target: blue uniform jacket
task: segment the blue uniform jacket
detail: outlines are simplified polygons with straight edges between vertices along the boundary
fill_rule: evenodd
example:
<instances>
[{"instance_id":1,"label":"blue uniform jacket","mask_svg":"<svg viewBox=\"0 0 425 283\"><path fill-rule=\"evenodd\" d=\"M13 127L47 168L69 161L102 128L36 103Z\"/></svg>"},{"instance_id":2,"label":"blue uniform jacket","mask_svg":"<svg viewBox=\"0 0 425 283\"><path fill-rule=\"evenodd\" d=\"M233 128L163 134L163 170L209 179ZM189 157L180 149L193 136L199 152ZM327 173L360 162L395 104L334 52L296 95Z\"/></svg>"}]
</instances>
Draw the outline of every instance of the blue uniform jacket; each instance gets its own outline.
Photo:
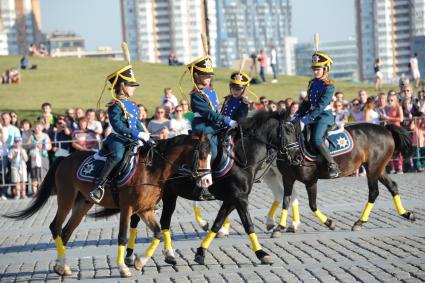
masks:
<instances>
[{"instance_id":1,"label":"blue uniform jacket","mask_svg":"<svg viewBox=\"0 0 425 283\"><path fill-rule=\"evenodd\" d=\"M192 122L192 131L195 133L201 133L214 134L219 127L223 125L228 125L230 118L218 113L218 99L216 94L214 90L206 88L200 89L202 93L198 93L196 89L192 91L191 98L191 108L194 113L194 118Z\"/></svg>"},{"instance_id":2,"label":"blue uniform jacket","mask_svg":"<svg viewBox=\"0 0 425 283\"><path fill-rule=\"evenodd\" d=\"M228 116L233 120L239 122L247 116L249 108L247 103L245 103L244 99L242 96L238 98L236 98L231 95L230 95L225 98L224 104L223 102L222 113L223 115Z\"/></svg>"},{"instance_id":3,"label":"blue uniform jacket","mask_svg":"<svg viewBox=\"0 0 425 283\"><path fill-rule=\"evenodd\" d=\"M329 125L333 125L335 120L332 111L332 107L330 107L332 100L334 92L334 88L333 81L329 80L316 79L312 79L309 83L308 94L305 100L301 103L300 108L297 114L298 117L308 116L308 120L313 123L321 123Z\"/></svg>"},{"instance_id":4,"label":"blue uniform jacket","mask_svg":"<svg viewBox=\"0 0 425 283\"><path fill-rule=\"evenodd\" d=\"M113 130L113 134L117 135L118 137L127 139L130 141L136 141L138 138L138 133L145 131L139 119L139 111L138 107L136 103L130 100L126 99L119 100L123 103L123 105L117 101L111 102L108 109L109 121ZM128 113L126 118L123 106L124 105L126 112Z\"/></svg>"}]
</instances>

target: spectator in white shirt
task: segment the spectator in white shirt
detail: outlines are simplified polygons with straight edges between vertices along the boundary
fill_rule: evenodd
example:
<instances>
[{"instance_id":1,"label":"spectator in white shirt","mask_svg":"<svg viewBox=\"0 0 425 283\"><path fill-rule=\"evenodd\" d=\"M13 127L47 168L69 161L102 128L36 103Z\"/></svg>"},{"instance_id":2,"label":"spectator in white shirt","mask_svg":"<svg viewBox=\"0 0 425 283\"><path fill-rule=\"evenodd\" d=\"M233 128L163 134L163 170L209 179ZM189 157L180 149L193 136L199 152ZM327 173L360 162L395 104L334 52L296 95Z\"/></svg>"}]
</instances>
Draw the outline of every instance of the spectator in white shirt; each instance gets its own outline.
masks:
<instances>
[{"instance_id":1,"label":"spectator in white shirt","mask_svg":"<svg viewBox=\"0 0 425 283\"><path fill-rule=\"evenodd\" d=\"M413 79L415 80L415 86L418 87L420 82L420 73L418 63L418 58L417 60L418 54L416 53L415 52L414 57L410 58L410 67Z\"/></svg>"},{"instance_id":2,"label":"spectator in white shirt","mask_svg":"<svg viewBox=\"0 0 425 283\"><path fill-rule=\"evenodd\" d=\"M174 108L178 105L178 101L176 97L173 94L173 92L171 88L164 88L164 96L162 98L161 105L163 105L166 101L170 101L172 104Z\"/></svg>"},{"instance_id":3,"label":"spectator in white shirt","mask_svg":"<svg viewBox=\"0 0 425 283\"><path fill-rule=\"evenodd\" d=\"M170 125L170 132L169 137L171 137L179 135L187 135L189 130L191 129L191 127L190 123L187 119L183 118L183 107L180 105L176 107L175 112L175 118L171 120Z\"/></svg>"},{"instance_id":4,"label":"spectator in white shirt","mask_svg":"<svg viewBox=\"0 0 425 283\"><path fill-rule=\"evenodd\" d=\"M96 138L100 141L101 136L103 132L103 128L101 122L97 120L96 115L96 113L94 109L88 109L86 112L87 129L92 131L96 134Z\"/></svg>"}]
</instances>

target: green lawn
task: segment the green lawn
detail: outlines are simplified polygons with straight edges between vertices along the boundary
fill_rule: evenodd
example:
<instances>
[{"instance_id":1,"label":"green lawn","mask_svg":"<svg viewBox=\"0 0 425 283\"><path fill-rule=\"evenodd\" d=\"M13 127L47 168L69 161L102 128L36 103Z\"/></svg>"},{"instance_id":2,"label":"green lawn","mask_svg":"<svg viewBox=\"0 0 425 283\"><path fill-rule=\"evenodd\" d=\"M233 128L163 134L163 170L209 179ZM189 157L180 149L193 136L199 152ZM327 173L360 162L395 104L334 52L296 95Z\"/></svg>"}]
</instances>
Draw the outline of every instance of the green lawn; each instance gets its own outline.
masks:
<instances>
[{"instance_id":1,"label":"green lawn","mask_svg":"<svg viewBox=\"0 0 425 283\"><path fill-rule=\"evenodd\" d=\"M34 120L43 102L51 102L55 113L63 113L65 109L71 107L96 108L96 104L104 83L105 77L119 68L125 65L123 61L116 61L101 59L55 58L31 58L31 63L39 65L37 70L22 70L22 82L18 85L0 85L0 111L11 110L17 111L21 119L25 117ZM151 113L154 107L158 105L162 96L164 87L171 87L178 98L181 98L178 86L179 79L186 67L170 67L165 65L134 62L133 64L136 77L141 84L136 93L134 99L138 102L146 105ZM252 86L252 90L259 96L263 95L275 101L288 97L296 97L301 90L306 90L308 78L292 76L280 76L277 84L270 83ZM374 95L373 85L336 81L336 89L346 93L347 98L352 98L356 96L359 89L364 88ZM222 69L217 69L214 86L221 98L228 94L228 78L232 70ZM2 73L5 69L18 65L20 56L0 56L0 70ZM186 94L191 90L191 84L188 74L183 83L182 87ZM110 94L106 91L102 100L101 107L109 100Z\"/></svg>"}]
</instances>

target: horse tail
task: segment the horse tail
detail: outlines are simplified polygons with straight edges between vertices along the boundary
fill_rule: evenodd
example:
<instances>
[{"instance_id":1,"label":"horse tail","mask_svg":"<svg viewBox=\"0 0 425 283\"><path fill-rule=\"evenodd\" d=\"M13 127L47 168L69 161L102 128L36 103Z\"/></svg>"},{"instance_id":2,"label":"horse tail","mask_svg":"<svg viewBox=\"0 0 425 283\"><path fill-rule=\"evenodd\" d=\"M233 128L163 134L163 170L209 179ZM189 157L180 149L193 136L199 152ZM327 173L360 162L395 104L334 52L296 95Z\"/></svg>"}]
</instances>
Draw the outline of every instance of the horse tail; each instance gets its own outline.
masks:
<instances>
[{"instance_id":1,"label":"horse tail","mask_svg":"<svg viewBox=\"0 0 425 283\"><path fill-rule=\"evenodd\" d=\"M35 199L31 202L29 206L23 210L4 215L4 217L13 219L22 220L30 218L32 216L44 206L50 196L54 192L55 184L55 174L58 167L60 163L65 157L58 157L53 163L49 169L44 179L40 185L39 189L35 197Z\"/></svg>"},{"instance_id":2,"label":"horse tail","mask_svg":"<svg viewBox=\"0 0 425 283\"><path fill-rule=\"evenodd\" d=\"M390 124L385 126L391 133L393 137L395 144L395 153L401 153L403 157L407 158L411 156L413 154L412 139L412 138L409 132L405 129L399 126L398 126Z\"/></svg>"},{"instance_id":3,"label":"horse tail","mask_svg":"<svg viewBox=\"0 0 425 283\"><path fill-rule=\"evenodd\" d=\"M120 212L120 209L112 208L104 208L100 210L92 213L87 214L87 216L91 217L96 218L108 217L116 214Z\"/></svg>"}]
</instances>

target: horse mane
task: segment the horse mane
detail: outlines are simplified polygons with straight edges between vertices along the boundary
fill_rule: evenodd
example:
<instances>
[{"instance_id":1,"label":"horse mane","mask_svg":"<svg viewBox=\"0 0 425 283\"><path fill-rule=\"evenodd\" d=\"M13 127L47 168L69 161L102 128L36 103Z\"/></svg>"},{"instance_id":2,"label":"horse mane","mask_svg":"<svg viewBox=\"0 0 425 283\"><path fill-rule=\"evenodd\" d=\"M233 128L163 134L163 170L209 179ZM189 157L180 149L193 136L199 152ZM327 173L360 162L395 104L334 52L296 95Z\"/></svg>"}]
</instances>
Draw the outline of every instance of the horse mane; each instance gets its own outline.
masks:
<instances>
[{"instance_id":1,"label":"horse mane","mask_svg":"<svg viewBox=\"0 0 425 283\"><path fill-rule=\"evenodd\" d=\"M176 146L184 144L188 141L191 140L191 136L189 135L178 135L169 139L161 140L157 140L156 143L157 143L156 148L161 152L168 153L168 151L172 149Z\"/></svg>"},{"instance_id":2,"label":"horse mane","mask_svg":"<svg viewBox=\"0 0 425 283\"><path fill-rule=\"evenodd\" d=\"M272 122L275 120L282 120L286 121L288 118L287 112L283 111L270 112L262 110L260 110L255 112L252 116L247 118L241 122L241 125L244 130L253 130L260 133L264 131L268 131L270 127L275 127L275 123Z\"/></svg>"}]
</instances>

